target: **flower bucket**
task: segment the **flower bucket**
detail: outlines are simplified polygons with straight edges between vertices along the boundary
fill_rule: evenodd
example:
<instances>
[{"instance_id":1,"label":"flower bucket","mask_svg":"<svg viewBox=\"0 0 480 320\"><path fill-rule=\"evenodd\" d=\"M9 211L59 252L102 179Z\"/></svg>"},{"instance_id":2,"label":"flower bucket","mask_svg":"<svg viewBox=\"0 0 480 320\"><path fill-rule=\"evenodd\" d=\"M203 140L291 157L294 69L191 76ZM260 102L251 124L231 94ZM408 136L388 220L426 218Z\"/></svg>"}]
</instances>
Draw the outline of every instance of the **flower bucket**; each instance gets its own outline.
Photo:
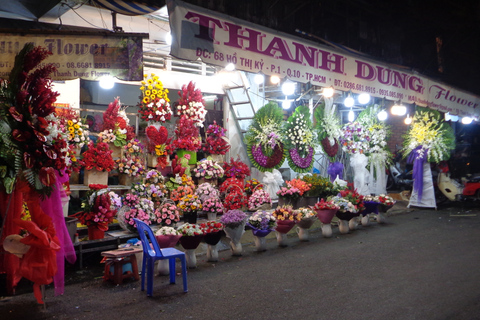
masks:
<instances>
[{"instance_id":1,"label":"flower bucket","mask_svg":"<svg viewBox=\"0 0 480 320\"><path fill-rule=\"evenodd\" d=\"M195 211L193 212L184 212L183 215L183 220L191 224L196 224L197 222L198 213Z\"/></svg>"},{"instance_id":2,"label":"flower bucket","mask_svg":"<svg viewBox=\"0 0 480 320\"><path fill-rule=\"evenodd\" d=\"M106 171L99 171L95 169L90 169L92 170L85 170L84 175L84 185L89 186L87 185L93 184L97 184L108 185L108 174L110 174Z\"/></svg>"},{"instance_id":3,"label":"flower bucket","mask_svg":"<svg viewBox=\"0 0 480 320\"><path fill-rule=\"evenodd\" d=\"M185 154L189 154L190 155L190 159L188 163L190 165L195 165L197 162L197 152L195 151L190 151L182 149L180 149L176 151L178 158L182 158Z\"/></svg>"},{"instance_id":4,"label":"flower bucket","mask_svg":"<svg viewBox=\"0 0 480 320\"><path fill-rule=\"evenodd\" d=\"M251 229L254 236L259 237L264 237L266 236L274 230L270 229L257 229L252 227L252 229Z\"/></svg>"},{"instance_id":5,"label":"flower bucket","mask_svg":"<svg viewBox=\"0 0 480 320\"><path fill-rule=\"evenodd\" d=\"M386 205L382 203L378 205L379 212L385 213L394 206L392 205Z\"/></svg>"},{"instance_id":6,"label":"flower bucket","mask_svg":"<svg viewBox=\"0 0 480 320\"><path fill-rule=\"evenodd\" d=\"M119 179L119 185L130 186L135 182L137 182L141 179L138 177L134 177L130 175L124 173L120 173L118 177Z\"/></svg>"},{"instance_id":7,"label":"flower bucket","mask_svg":"<svg viewBox=\"0 0 480 320\"><path fill-rule=\"evenodd\" d=\"M348 221L359 215L359 213L345 212L338 211L337 210L336 215L340 220L344 220Z\"/></svg>"},{"instance_id":8,"label":"flower bucket","mask_svg":"<svg viewBox=\"0 0 480 320\"><path fill-rule=\"evenodd\" d=\"M303 196L299 198L297 204L299 208L306 207L314 206L318 201L318 197L303 197Z\"/></svg>"},{"instance_id":9,"label":"flower bucket","mask_svg":"<svg viewBox=\"0 0 480 320\"><path fill-rule=\"evenodd\" d=\"M317 214L318 219L324 224L330 224L333 218L337 212L337 210L333 209L335 210L315 210Z\"/></svg>"},{"instance_id":10,"label":"flower bucket","mask_svg":"<svg viewBox=\"0 0 480 320\"><path fill-rule=\"evenodd\" d=\"M232 251L232 255L237 256L241 256L242 254L242 245L240 241L242 236L245 232L245 223L243 223L238 226L234 228L232 228L225 226L224 231L227 237L231 239L230 246L231 244Z\"/></svg>"},{"instance_id":11,"label":"flower bucket","mask_svg":"<svg viewBox=\"0 0 480 320\"><path fill-rule=\"evenodd\" d=\"M365 209L360 213L364 216L365 216L370 213L372 213L377 214L378 212L379 203L374 201L365 201L363 202Z\"/></svg>"},{"instance_id":12,"label":"flower bucket","mask_svg":"<svg viewBox=\"0 0 480 320\"><path fill-rule=\"evenodd\" d=\"M193 236L181 236L179 240L180 243L184 249L189 250L193 250L197 248L204 237L204 235L197 235Z\"/></svg>"},{"instance_id":13,"label":"flower bucket","mask_svg":"<svg viewBox=\"0 0 480 320\"><path fill-rule=\"evenodd\" d=\"M295 209L298 208L298 203L299 197L298 199L284 198L279 197L278 200L278 206L290 205L291 206Z\"/></svg>"},{"instance_id":14,"label":"flower bucket","mask_svg":"<svg viewBox=\"0 0 480 320\"><path fill-rule=\"evenodd\" d=\"M277 220L277 225L275 229L277 232L286 234L287 233L295 226L295 221L283 220Z\"/></svg>"},{"instance_id":15,"label":"flower bucket","mask_svg":"<svg viewBox=\"0 0 480 320\"><path fill-rule=\"evenodd\" d=\"M203 241L209 245L214 245L218 244L221 239L223 235L223 232L221 231L216 231L218 232L213 232L204 234Z\"/></svg>"},{"instance_id":16,"label":"flower bucket","mask_svg":"<svg viewBox=\"0 0 480 320\"><path fill-rule=\"evenodd\" d=\"M123 155L123 149L122 147L118 147L116 146L112 143L108 143L109 149L113 151L111 155L113 157L111 158L117 159L121 158Z\"/></svg>"},{"instance_id":17,"label":"flower bucket","mask_svg":"<svg viewBox=\"0 0 480 320\"><path fill-rule=\"evenodd\" d=\"M218 184L218 179L214 178L215 179L211 179L199 178L198 183L198 185L205 183L209 183L213 186L217 186Z\"/></svg>"},{"instance_id":18,"label":"flower bucket","mask_svg":"<svg viewBox=\"0 0 480 320\"><path fill-rule=\"evenodd\" d=\"M89 240L96 240L103 239L105 235L105 231L101 230L95 225L92 225L88 226L88 236Z\"/></svg>"},{"instance_id":19,"label":"flower bucket","mask_svg":"<svg viewBox=\"0 0 480 320\"><path fill-rule=\"evenodd\" d=\"M155 237L160 247L161 248L174 247L178 242L181 237L181 235L157 235Z\"/></svg>"}]
</instances>

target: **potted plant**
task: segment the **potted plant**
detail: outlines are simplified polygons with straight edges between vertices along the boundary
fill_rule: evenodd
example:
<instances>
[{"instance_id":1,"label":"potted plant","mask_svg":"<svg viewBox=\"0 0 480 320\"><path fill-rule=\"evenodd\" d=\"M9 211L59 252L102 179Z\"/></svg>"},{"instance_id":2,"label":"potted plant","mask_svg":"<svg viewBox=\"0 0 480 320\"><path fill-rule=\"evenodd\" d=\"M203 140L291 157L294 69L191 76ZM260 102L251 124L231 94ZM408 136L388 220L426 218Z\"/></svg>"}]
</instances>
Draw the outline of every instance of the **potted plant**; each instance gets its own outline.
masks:
<instances>
[{"instance_id":1,"label":"potted plant","mask_svg":"<svg viewBox=\"0 0 480 320\"><path fill-rule=\"evenodd\" d=\"M292 206L287 205L285 206L279 206L274 210L272 215L276 218L276 224L277 224L275 228L277 240L278 245L282 247L286 247L286 242L287 234L295 225L302 218L298 215L298 211L294 210Z\"/></svg>"},{"instance_id":2,"label":"potted plant","mask_svg":"<svg viewBox=\"0 0 480 320\"><path fill-rule=\"evenodd\" d=\"M178 207L183 213L184 220L189 223L195 224L197 220L198 215L198 211L202 209L202 204L199 198L194 194L187 194L187 195L181 198L178 204Z\"/></svg>"},{"instance_id":3,"label":"potted plant","mask_svg":"<svg viewBox=\"0 0 480 320\"><path fill-rule=\"evenodd\" d=\"M100 141L96 143L89 141L87 149L82 155L80 162L85 169L84 176L84 185L95 184L108 184L108 172L114 169L115 163L112 157L112 150L110 150L108 144Z\"/></svg>"},{"instance_id":4,"label":"potted plant","mask_svg":"<svg viewBox=\"0 0 480 320\"><path fill-rule=\"evenodd\" d=\"M79 220L82 224L88 226L88 234L89 240L104 239L104 232L108 230L110 224L113 220L117 212L112 206L110 195L108 193L108 185L91 184L85 198L82 202L81 206L82 210L74 215L73 216Z\"/></svg>"},{"instance_id":5,"label":"potted plant","mask_svg":"<svg viewBox=\"0 0 480 320\"><path fill-rule=\"evenodd\" d=\"M234 256L238 256L242 254L242 246L240 240L245 231L246 215L243 211L236 209L232 210L228 210L221 216L220 221L224 226L224 230L226 234L231 240L230 244L232 249L232 253Z\"/></svg>"},{"instance_id":6,"label":"potted plant","mask_svg":"<svg viewBox=\"0 0 480 320\"><path fill-rule=\"evenodd\" d=\"M276 220L274 216L270 213L266 211L257 211L251 216L247 219L247 226L250 227L254 236L257 251L266 251L266 242L265 238L269 233L273 231L276 226Z\"/></svg>"},{"instance_id":7,"label":"potted plant","mask_svg":"<svg viewBox=\"0 0 480 320\"><path fill-rule=\"evenodd\" d=\"M203 240L207 245L207 260L212 262L218 261L218 250L217 246L222 236L223 224L219 222L213 221L208 221L204 223L201 223L200 226L204 234Z\"/></svg>"}]
</instances>

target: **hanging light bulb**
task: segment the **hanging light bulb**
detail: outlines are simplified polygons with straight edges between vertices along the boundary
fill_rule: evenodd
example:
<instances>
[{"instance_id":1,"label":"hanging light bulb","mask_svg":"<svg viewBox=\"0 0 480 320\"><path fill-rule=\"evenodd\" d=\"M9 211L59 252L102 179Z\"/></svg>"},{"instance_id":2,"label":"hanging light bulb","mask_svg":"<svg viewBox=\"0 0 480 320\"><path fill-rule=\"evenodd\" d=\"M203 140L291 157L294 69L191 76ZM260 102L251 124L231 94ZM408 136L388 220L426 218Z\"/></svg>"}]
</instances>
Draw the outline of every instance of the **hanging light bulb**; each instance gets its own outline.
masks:
<instances>
[{"instance_id":1,"label":"hanging light bulb","mask_svg":"<svg viewBox=\"0 0 480 320\"><path fill-rule=\"evenodd\" d=\"M412 118L409 117L409 114L407 114L407 116L404 121L404 122L406 125L410 125L412 122Z\"/></svg>"},{"instance_id":2,"label":"hanging light bulb","mask_svg":"<svg viewBox=\"0 0 480 320\"><path fill-rule=\"evenodd\" d=\"M103 89L108 90L113 88L115 83L114 78L111 76L104 76L100 78L99 82L99 86Z\"/></svg>"},{"instance_id":3,"label":"hanging light bulb","mask_svg":"<svg viewBox=\"0 0 480 320\"><path fill-rule=\"evenodd\" d=\"M285 96L293 95L295 91L295 83L291 81L288 80L284 82L282 86L282 91Z\"/></svg>"},{"instance_id":4,"label":"hanging light bulb","mask_svg":"<svg viewBox=\"0 0 480 320\"><path fill-rule=\"evenodd\" d=\"M467 125L472 123L473 119L470 117L463 117L461 121L463 123L461 124L465 124Z\"/></svg>"},{"instance_id":5,"label":"hanging light bulb","mask_svg":"<svg viewBox=\"0 0 480 320\"><path fill-rule=\"evenodd\" d=\"M385 121L387 119L388 115L386 111L385 110L381 110L377 115L377 118L381 121Z\"/></svg>"},{"instance_id":6,"label":"hanging light bulb","mask_svg":"<svg viewBox=\"0 0 480 320\"><path fill-rule=\"evenodd\" d=\"M229 63L225 66L225 70L227 71L231 71L235 70L235 65L233 63Z\"/></svg>"},{"instance_id":7,"label":"hanging light bulb","mask_svg":"<svg viewBox=\"0 0 480 320\"><path fill-rule=\"evenodd\" d=\"M263 84L264 80L264 75L260 73L256 74L254 78L254 82L259 85L262 84Z\"/></svg>"},{"instance_id":8,"label":"hanging light bulb","mask_svg":"<svg viewBox=\"0 0 480 320\"><path fill-rule=\"evenodd\" d=\"M285 101L284 99L282 103L282 108L286 110L288 110L291 106L291 100L287 100L287 97L285 97Z\"/></svg>"},{"instance_id":9,"label":"hanging light bulb","mask_svg":"<svg viewBox=\"0 0 480 320\"><path fill-rule=\"evenodd\" d=\"M406 114L406 107L399 101L393 105L391 109L391 113L394 115L402 116Z\"/></svg>"},{"instance_id":10,"label":"hanging light bulb","mask_svg":"<svg viewBox=\"0 0 480 320\"><path fill-rule=\"evenodd\" d=\"M349 108L353 107L354 103L354 99L352 98L350 94L346 97L348 98L345 98L344 103L345 107L351 107Z\"/></svg>"},{"instance_id":11,"label":"hanging light bulb","mask_svg":"<svg viewBox=\"0 0 480 320\"><path fill-rule=\"evenodd\" d=\"M368 104L366 103L370 102L371 97L370 96L368 93L363 93L358 96L358 100L360 104Z\"/></svg>"},{"instance_id":12,"label":"hanging light bulb","mask_svg":"<svg viewBox=\"0 0 480 320\"><path fill-rule=\"evenodd\" d=\"M172 37L170 32L168 32L165 36L165 41L167 45L171 45L172 43Z\"/></svg>"},{"instance_id":13,"label":"hanging light bulb","mask_svg":"<svg viewBox=\"0 0 480 320\"><path fill-rule=\"evenodd\" d=\"M349 122L353 122L354 120L354 113L351 107L350 110L348 114L348 120Z\"/></svg>"},{"instance_id":14,"label":"hanging light bulb","mask_svg":"<svg viewBox=\"0 0 480 320\"><path fill-rule=\"evenodd\" d=\"M273 84L278 84L280 81L280 77L276 75L272 75L270 78L270 82Z\"/></svg>"},{"instance_id":15,"label":"hanging light bulb","mask_svg":"<svg viewBox=\"0 0 480 320\"><path fill-rule=\"evenodd\" d=\"M323 96L326 98L330 98L334 95L334 91L333 87L327 87L323 88Z\"/></svg>"}]
</instances>

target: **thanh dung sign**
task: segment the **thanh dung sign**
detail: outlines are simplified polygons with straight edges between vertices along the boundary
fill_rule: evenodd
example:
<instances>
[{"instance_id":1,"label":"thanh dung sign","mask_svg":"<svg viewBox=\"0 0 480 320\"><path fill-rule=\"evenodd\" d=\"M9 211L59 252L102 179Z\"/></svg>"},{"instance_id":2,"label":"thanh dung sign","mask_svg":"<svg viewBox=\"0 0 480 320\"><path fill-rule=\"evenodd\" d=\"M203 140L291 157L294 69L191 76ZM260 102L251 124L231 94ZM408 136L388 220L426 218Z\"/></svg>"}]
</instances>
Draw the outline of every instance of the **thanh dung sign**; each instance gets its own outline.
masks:
<instances>
[{"instance_id":1,"label":"thanh dung sign","mask_svg":"<svg viewBox=\"0 0 480 320\"><path fill-rule=\"evenodd\" d=\"M431 107L443 112L449 112L454 115L480 117L480 97L428 78L408 69L403 69L374 61L364 57L352 55L302 39L291 36L182 2L170 0L168 4L172 37L171 54L176 57L193 61L199 58L206 63L222 66L232 63L240 70L256 73L261 72L267 75L278 75L296 81L321 86L332 86L336 89L358 93L365 92L373 96Z\"/></svg>"}]
</instances>

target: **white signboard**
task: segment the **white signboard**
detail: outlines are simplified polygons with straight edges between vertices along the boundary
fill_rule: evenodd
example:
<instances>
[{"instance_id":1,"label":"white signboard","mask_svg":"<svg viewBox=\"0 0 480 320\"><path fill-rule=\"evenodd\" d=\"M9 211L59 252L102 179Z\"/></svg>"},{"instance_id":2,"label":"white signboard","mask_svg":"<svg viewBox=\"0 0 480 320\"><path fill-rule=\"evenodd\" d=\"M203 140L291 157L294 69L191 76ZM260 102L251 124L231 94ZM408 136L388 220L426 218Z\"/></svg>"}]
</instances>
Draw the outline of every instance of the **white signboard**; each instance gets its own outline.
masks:
<instances>
[{"instance_id":1,"label":"white signboard","mask_svg":"<svg viewBox=\"0 0 480 320\"><path fill-rule=\"evenodd\" d=\"M338 50L256 25L179 1L167 1L169 11L172 40L171 55L181 59L194 61L199 58L206 63L222 66L232 63L240 70L256 73L261 72L266 75L277 75L296 81L324 87L331 86L339 90L360 93L365 92L377 97L425 106L455 115L474 117L478 119L480 115L480 97L428 78L408 69L403 69L351 54L347 54Z\"/></svg>"}]
</instances>

